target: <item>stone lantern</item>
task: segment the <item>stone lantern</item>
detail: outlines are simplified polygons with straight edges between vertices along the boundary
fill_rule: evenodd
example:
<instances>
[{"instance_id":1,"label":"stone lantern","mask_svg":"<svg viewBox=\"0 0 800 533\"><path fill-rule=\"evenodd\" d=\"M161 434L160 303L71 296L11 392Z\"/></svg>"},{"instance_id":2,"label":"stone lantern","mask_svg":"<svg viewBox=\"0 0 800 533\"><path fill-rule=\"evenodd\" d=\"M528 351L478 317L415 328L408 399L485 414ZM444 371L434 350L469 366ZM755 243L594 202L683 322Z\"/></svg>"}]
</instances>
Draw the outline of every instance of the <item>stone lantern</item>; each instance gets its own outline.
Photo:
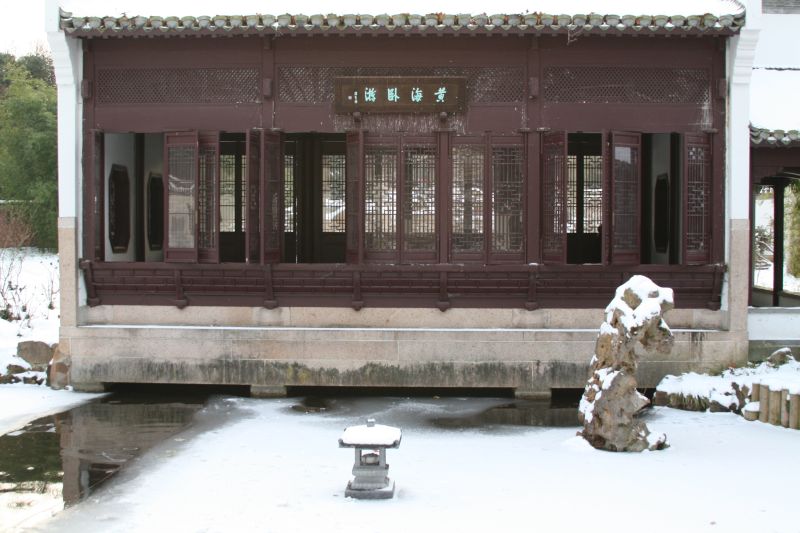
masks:
<instances>
[{"instance_id":1,"label":"stone lantern","mask_svg":"<svg viewBox=\"0 0 800 533\"><path fill-rule=\"evenodd\" d=\"M339 447L354 448L355 452L355 461L352 471L354 479L349 482L344 496L360 499L388 499L393 497L395 484L388 476L389 466L386 461L386 448L399 448L403 432L398 428L382 425L376 425L374 419L369 419L365 425L347 427L339 439Z\"/></svg>"}]
</instances>

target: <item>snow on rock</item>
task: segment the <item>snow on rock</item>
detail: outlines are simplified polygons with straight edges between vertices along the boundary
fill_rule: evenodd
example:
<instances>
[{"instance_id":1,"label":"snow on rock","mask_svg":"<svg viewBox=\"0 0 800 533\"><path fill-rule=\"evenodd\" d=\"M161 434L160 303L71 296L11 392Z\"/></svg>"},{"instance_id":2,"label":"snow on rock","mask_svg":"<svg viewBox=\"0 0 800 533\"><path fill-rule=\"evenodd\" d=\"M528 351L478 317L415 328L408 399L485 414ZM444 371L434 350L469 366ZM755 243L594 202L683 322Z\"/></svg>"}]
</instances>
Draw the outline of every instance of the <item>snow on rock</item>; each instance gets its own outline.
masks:
<instances>
[{"instance_id":1,"label":"snow on rock","mask_svg":"<svg viewBox=\"0 0 800 533\"><path fill-rule=\"evenodd\" d=\"M606 309L606 320L601 326L591 364L592 373L580 402L578 415L585 427L580 434L595 448L613 451L642 451L646 449L660 449L666 446L666 436L652 438L646 425L635 418L636 414L649 404L649 400L637 392L636 369L637 363L636 346L641 345L647 350L670 351L673 341L672 334L662 317L665 312L673 307L673 290L666 288L661 288L644 276L634 276L616 290L616 295Z\"/></svg>"},{"instance_id":2,"label":"snow on rock","mask_svg":"<svg viewBox=\"0 0 800 533\"><path fill-rule=\"evenodd\" d=\"M768 362L764 362L758 365L725 370L721 374L713 376L691 372L679 376L667 375L656 387L656 403L689 410L702 410L710 409L714 411L728 410L738 412L747 405L749 392L753 387L753 383L767 385L772 391L788 390L790 394L800 394L800 362L789 356L784 364L778 365Z\"/></svg>"}]
</instances>

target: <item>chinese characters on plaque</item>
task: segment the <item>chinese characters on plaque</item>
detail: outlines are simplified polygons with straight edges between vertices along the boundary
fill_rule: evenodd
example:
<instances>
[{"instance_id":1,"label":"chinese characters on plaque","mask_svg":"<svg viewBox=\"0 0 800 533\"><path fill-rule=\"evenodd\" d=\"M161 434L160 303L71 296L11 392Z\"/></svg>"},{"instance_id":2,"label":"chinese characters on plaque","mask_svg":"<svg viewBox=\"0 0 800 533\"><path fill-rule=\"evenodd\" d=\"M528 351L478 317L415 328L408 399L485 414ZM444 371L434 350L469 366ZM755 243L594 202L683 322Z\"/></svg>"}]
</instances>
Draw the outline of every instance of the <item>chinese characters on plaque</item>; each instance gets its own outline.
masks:
<instances>
[{"instance_id":1,"label":"chinese characters on plaque","mask_svg":"<svg viewBox=\"0 0 800 533\"><path fill-rule=\"evenodd\" d=\"M449 77L341 77L335 79L335 109L336 113L365 112L399 113L416 112L458 112L464 110L466 95L466 79Z\"/></svg>"}]
</instances>

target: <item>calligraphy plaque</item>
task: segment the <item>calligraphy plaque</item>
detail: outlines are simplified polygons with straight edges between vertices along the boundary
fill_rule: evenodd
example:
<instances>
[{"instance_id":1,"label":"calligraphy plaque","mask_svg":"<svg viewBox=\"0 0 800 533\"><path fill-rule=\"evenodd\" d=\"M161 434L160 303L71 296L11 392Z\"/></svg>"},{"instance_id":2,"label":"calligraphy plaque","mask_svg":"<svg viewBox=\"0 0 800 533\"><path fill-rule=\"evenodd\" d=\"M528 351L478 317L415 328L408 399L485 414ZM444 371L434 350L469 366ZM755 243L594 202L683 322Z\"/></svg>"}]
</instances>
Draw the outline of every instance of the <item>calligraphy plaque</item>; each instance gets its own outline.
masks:
<instances>
[{"instance_id":1,"label":"calligraphy plaque","mask_svg":"<svg viewBox=\"0 0 800 533\"><path fill-rule=\"evenodd\" d=\"M346 113L359 112L370 113L463 112L466 106L466 78L456 77L402 76L404 77L340 77L335 79L335 87L334 108L336 113Z\"/></svg>"}]
</instances>

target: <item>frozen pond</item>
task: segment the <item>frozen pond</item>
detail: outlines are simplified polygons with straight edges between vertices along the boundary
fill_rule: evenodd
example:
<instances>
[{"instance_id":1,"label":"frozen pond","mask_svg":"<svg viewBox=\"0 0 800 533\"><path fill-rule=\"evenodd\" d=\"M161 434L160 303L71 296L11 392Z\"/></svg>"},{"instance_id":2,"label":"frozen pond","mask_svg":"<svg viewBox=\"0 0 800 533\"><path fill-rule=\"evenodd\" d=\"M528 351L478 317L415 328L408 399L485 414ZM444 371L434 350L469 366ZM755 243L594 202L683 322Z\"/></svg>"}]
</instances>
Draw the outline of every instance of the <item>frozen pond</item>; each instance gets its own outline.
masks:
<instances>
[{"instance_id":1,"label":"frozen pond","mask_svg":"<svg viewBox=\"0 0 800 533\"><path fill-rule=\"evenodd\" d=\"M7 526L31 525L66 507L79 503L128 464L156 445L184 431L192 425L199 410L204 407L207 398L199 396L164 397L127 394L107 397L58 414L43 417L0 437L0 530L5 531Z\"/></svg>"},{"instance_id":2,"label":"frozen pond","mask_svg":"<svg viewBox=\"0 0 800 533\"><path fill-rule=\"evenodd\" d=\"M153 447L169 456L177 452L173 449L200 433L217 428L222 423L252 416L248 410L236 409L240 399L220 396L172 396L136 394L116 394L55 415L43 417L0 437L0 529L33 526L61 510L78 504ZM549 402L534 402L497 398L455 398L347 397L333 395L296 397L280 401L287 416L311 416L332 421L347 420L358 423L369 417L376 417L383 423L407 429L456 431L467 429L500 433L514 426L577 426L576 406L568 403L552 408ZM142 473L133 471L129 477L134 477Z\"/></svg>"}]
</instances>

